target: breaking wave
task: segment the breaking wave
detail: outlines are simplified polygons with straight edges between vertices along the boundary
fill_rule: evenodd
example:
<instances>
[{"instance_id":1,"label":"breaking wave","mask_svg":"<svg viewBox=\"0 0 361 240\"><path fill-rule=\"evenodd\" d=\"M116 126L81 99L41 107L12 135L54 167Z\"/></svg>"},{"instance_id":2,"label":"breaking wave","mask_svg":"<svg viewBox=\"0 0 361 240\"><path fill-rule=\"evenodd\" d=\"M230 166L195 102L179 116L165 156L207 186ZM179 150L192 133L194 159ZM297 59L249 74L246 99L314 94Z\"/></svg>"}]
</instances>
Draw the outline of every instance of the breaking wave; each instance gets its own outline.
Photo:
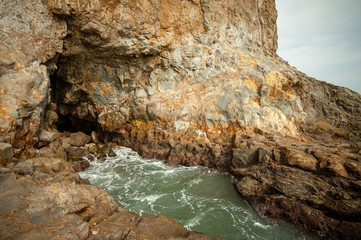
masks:
<instances>
[{"instance_id":1,"label":"breaking wave","mask_svg":"<svg viewBox=\"0 0 361 240\"><path fill-rule=\"evenodd\" d=\"M143 159L136 153L130 149L122 147L116 151L116 157L108 157L104 162L92 161L90 168L80 174L82 178L89 179L91 183L102 187L112 196L120 206L130 211L143 215L149 214L166 215L176 220L187 229L205 233L210 236L220 237L226 239L312 239L286 224L269 219L259 215L249 206L247 202L240 198L233 186L234 179L228 174L220 173L214 170L202 167L167 166L163 161Z\"/></svg>"}]
</instances>

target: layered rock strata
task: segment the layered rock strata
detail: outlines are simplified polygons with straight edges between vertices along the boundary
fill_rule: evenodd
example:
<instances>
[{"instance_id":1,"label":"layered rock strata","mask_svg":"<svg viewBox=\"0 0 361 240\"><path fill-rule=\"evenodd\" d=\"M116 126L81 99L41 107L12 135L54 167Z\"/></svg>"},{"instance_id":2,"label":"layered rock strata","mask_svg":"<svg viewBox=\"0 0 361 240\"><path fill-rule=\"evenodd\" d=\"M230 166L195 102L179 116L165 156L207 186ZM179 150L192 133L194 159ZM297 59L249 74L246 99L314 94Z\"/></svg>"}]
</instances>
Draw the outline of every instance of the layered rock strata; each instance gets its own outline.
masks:
<instances>
[{"instance_id":1,"label":"layered rock strata","mask_svg":"<svg viewBox=\"0 0 361 240\"><path fill-rule=\"evenodd\" d=\"M236 0L219 1L197 0L93 1L73 0L32 0L25 3L21 1L4 1L0 3L0 50L0 142L10 143L15 150L0 161L4 165L34 157L37 150L55 139L45 131L66 130L92 132L93 141L113 142L136 149L143 157L166 159L169 164L202 165L230 172L238 178L237 190L259 210L271 216L286 219L303 228L334 238L353 238L358 236L360 227L361 131L361 96L353 91L315 80L302 73L277 56L277 13L274 0ZM81 156L76 148L69 148L65 155Z\"/></svg>"},{"instance_id":2,"label":"layered rock strata","mask_svg":"<svg viewBox=\"0 0 361 240\"><path fill-rule=\"evenodd\" d=\"M83 180L75 173L71 164L56 154L50 154L49 157L36 157L16 164L12 164L7 167L0 167L0 202L0 239L133 239L213 239L203 234L189 231L183 228L176 222L168 217L151 215L141 216L127 211L119 207L111 196L99 187L93 186Z\"/></svg>"}]
</instances>

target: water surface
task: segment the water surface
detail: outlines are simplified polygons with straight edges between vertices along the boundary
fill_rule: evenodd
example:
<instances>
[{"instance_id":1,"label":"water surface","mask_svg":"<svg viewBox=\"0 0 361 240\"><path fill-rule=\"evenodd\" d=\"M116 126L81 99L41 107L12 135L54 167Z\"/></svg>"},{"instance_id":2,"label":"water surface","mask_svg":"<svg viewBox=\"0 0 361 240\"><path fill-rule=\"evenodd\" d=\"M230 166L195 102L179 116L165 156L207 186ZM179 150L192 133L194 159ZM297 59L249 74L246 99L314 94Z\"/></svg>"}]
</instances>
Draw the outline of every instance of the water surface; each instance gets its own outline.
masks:
<instances>
[{"instance_id":1,"label":"water surface","mask_svg":"<svg viewBox=\"0 0 361 240\"><path fill-rule=\"evenodd\" d=\"M120 148L116 153L116 157L109 158L104 162L93 161L87 171L80 173L81 177L89 179L92 184L100 186L113 196L117 203L123 208L141 215L149 214L166 215L176 220L187 229L205 233L210 236L220 237L228 240L239 239L312 239L286 224L260 216L251 208L247 202L240 198L233 186L234 179L228 174L220 173L214 170L200 167L169 166L158 160L149 160L141 158L137 153L127 148Z\"/></svg>"}]
</instances>

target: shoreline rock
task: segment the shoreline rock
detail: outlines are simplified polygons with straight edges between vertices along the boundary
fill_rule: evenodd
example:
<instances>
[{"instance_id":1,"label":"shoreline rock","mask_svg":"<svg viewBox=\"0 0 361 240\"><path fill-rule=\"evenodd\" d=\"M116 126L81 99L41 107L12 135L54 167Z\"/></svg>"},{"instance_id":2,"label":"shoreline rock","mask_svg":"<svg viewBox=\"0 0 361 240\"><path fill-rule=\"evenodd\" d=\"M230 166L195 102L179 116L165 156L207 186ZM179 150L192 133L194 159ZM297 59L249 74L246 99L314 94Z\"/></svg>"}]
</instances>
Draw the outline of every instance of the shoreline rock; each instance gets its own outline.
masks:
<instances>
[{"instance_id":1,"label":"shoreline rock","mask_svg":"<svg viewBox=\"0 0 361 240\"><path fill-rule=\"evenodd\" d=\"M129 2L70 0L65 3L58 0L30 0L25 2L6 0L1 2L0 37L0 87L0 142L2 146L0 164L17 170L17 175L6 168L1 169L6 181L20 191L22 182L29 188L37 181L51 177L54 171L43 159L79 160L84 154L102 151L100 158L111 153L105 144L113 143L133 148L143 157L167 160L167 164L200 165L230 172L238 178L237 189L257 209L271 216L287 219L298 226L336 239L351 238L358 232L360 221L359 217L361 168L361 96L351 90L316 80L302 73L277 56L277 13L274 0L209 1L205 0L184 1L178 0L166 0L161 3L134 0ZM73 213L59 220L58 228L63 227L62 223L69 221L80 231L62 233L84 237L84 226ZM66 173L61 171L57 174L62 181L79 181L73 171ZM69 131L68 136L57 135L57 129L61 132ZM82 170L86 166L79 162L76 170ZM10 227L8 218L2 226ZM43 232L53 227L43 225ZM24 222L30 230L33 223ZM82 130L87 136L75 133Z\"/></svg>"},{"instance_id":2,"label":"shoreline rock","mask_svg":"<svg viewBox=\"0 0 361 240\"><path fill-rule=\"evenodd\" d=\"M0 175L0 201L4 204L0 205L0 239L51 239L55 238L78 239L123 239L127 238L136 239L152 238L207 239L218 239L208 237L203 234L186 230L173 220L168 217L151 215L143 216L128 212L117 205L112 197L99 187L89 185L89 182L80 178L73 169L72 164L61 158L36 158L23 161L10 168L1 168Z\"/></svg>"},{"instance_id":3,"label":"shoreline rock","mask_svg":"<svg viewBox=\"0 0 361 240\"><path fill-rule=\"evenodd\" d=\"M160 132L160 136L154 134L154 129L147 133L141 132L142 139L136 135L126 134L127 138L116 137L112 139L119 144L130 147L144 157L166 160L167 164L175 165L179 164L188 166L201 165L231 173L237 180L235 186L240 195L244 198L258 211L267 216L289 221L298 227L321 236L326 236L332 239L355 239L360 233L361 217L361 177L361 156L359 152L361 141L357 139L348 139L335 138L328 142L307 137L303 139L275 135L271 136L266 136L249 131L242 131L232 136L224 134L223 138L204 141L203 139L192 139L188 143L184 135L180 138ZM165 134L170 139L163 139ZM151 142L149 135L153 138Z\"/></svg>"}]
</instances>

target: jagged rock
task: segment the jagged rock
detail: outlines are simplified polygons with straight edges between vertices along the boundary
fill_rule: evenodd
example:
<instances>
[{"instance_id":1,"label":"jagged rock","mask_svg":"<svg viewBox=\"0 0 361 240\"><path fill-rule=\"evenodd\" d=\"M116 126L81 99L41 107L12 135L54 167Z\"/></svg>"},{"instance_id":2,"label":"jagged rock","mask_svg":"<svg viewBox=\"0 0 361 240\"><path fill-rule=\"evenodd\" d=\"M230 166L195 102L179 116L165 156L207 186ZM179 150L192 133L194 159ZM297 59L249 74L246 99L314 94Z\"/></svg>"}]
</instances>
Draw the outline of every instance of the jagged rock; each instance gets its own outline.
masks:
<instances>
[{"instance_id":1,"label":"jagged rock","mask_svg":"<svg viewBox=\"0 0 361 240\"><path fill-rule=\"evenodd\" d=\"M300 143L295 139L284 139L283 141L279 140L272 150L273 154L268 151L268 160L259 162L246 168L231 164L231 171L239 180L236 184L237 191L257 209L267 215L288 220L303 228L311 230L321 235L327 235L334 239L346 238L351 240L359 234L358 230L361 225L360 212L360 179L357 173L359 165L353 160L353 155L344 154L344 147L350 147L350 150L355 151L350 145L345 144L335 149L336 143L325 146L324 142ZM268 148L273 145L268 139L255 136L262 147Z\"/></svg>"},{"instance_id":2,"label":"jagged rock","mask_svg":"<svg viewBox=\"0 0 361 240\"><path fill-rule=\"evenodd\" d=\"M361 213L359 209L361 205L360 194L355 192L360 190L353 189L354 181L346 181L338 176L333 179L322 176L318 176L305 171L297 170L287 167L272 164L268 165L252 167L242 174L242 177L236 186L238 190L244 197L250 201L257 200L256 208L268 215L273 217L284 218L294 223L307 229L311 229L321 235L328 235L336 239L342 236L347 239L351 239L355 237L360 233L359 228L361 225L359 217ZM339 184L346 184L341 192L339 190ZM358 183L357 188L361 187ZM350 227L353 231L349 232Z\"/></svg>"},{"instance_id":3,"label":"jagged rock","mask_svg":"<svg viewBox=\"0 0 361 240\"><path fill-rule=\"evenodd\" d=\"M86 144L85 146L88 150L90 152L93 154L97 153L99 149L98 147L99 146L94 143L88 143L90 144Z\"/></svg>"},{"instance_id":4,"label":"jagged rock","mask_svg":"<svg viewBox=\"0 0 361 240\"><path fill-rule=\"evenodd\" d=\"M81 159L87 155L89 154L89 152L88 150L84 148L71 146L72 147L70 147L64 150L67 152L67 153L69 157L70 158L75 160L80 159Z\"/></svg>"},{"instance_id":5,"label":"jagged rock","mask_svg":"<svg viewBox=\"0 0 361 240\"><path fill-rule=\"evenodd\" d=\"M57 140L50 143L50 144L45 147L40 148L42 149L37 150L35 156L39 157L54 158L61 158L65 159L67 158L67 154L64 149L59 139L55 139Z\"/></svg>"},{"instance_id":6,"label":"jagged rock","mask_svg":"<svg viewBox=\"0 0 361 240\"><path fill-rule=\"evenodd\" d=\"M204 119L203 125L211 126L221 124L225 125L256 126L266 129L283 130L293 133L297 130L295 124L287 119L292 117L297 121L302 121L303 117L300 111L296 110L297 95L292 87L291 77L279 72L282 67L286 67L282 62L273 63L263 61L264 50L270 58L277 48L276 29L276 14L274 1L264 1L262 5L257 5L256 1L243 1L226 5L236 13L231 19L222 9L226 6L210 1L183 1L171 2L152 7L136 3L130 5L116 4L115 10L110 13L106 5L99 7L100 11L92 7L88 9L80 0L78 4L73 5L79 19L90 19L90 22L81 21L67 21L69 29L78 33L67 39L66 44L68 51L65 55L71 57L72 61L68 61L68 57L59 60L62 67L57 76L65 83L59 83L60 94L59 99L63 105L68 105L73 118L86 119L97 113L97 121L106 131L118 132L127 121L135 119L165 119L178 130L189 131L193 122ZM144 11L157 19L154 23L146 18L136 17L134 22L126 22L127 15L135 16ZM276 63L284 66L264 72L254 72L253 65L265 65L264 68L276 67ZM59 10L66 7L55 0L51 7L53 11L68 15L68 11ZM122 16L111 22L107 20L110 15ZM104 54L114 48L112 59ZM224 36L214 37L218 31L225 31ZM85 112L80 114L77 108L84 105ZM265 22L269 24L265 29L257 28ZM85 52L94 53L90 58ZM92 21L93 17L103 21ZM131 60L125 60L123 56L128 56ZM255 51L255 55L250 54L251 49ZM233 42L243 42L234 46ZM167 17L171 11L172 19ZM185 19L190 13L193 17ZM104 64L112 67L105 69Z\"/></svg>"},{"instance_id":7,"label":"jagged rock","mask_svg":"<svg viewBox=\"0 0 361 240\"><path fill-rule=\"evenodd\" d=\"M5 165L6 165L8 161L10 161L14 154L13 147L11 144L4 143L0 143L0 165L4 166Z\"/></svg>"},{"instance_id":8,"label":"jagged rock","mask_svg":"<svg viewBox=\"0 0 361 240\"><path fill-rule=\"evenodd\" d=\"M49 111L46 111L45 119L45 123L49 126L53 127L56 123L58 120L58 115L55 111L51 110L47 110Z\"/></svg>"},{"instance_id":9,"label":"jagged rock","mask_svg":"<svg viewBox=\"0 0 361 240\"><path fill-rule=\"evenodd\" d=\"M126 237L134 239L157 238L200 239L212 239L202 234L188 231L166 216L139 216L118 207L112 197L106 193L101 188L85 184L74 172L70 164L62 159L38 158L36 159L29 159L24 162L17 164L14 168L7 171L1 171L0 178L0 202L5 203L0 205L0 231L2 239L56 239L60 238L71 239L113 239L119 239L116 237ZM131 219L138 219L137 224L133 224Z\"/></svg>"},{"instance_id":10,"label":"jagged rock","mask_svg":"<svg viewBox=\"0 0 361 240\"><path fill-rule=\"evenodd\" d=\"M37 0L32 0L27 2L13 1L1 1L0 6L1 11L0 26L2 30L0 34L0 52L2 53L0 57L0 107L2 116L0 119L0 142L4 141L8 142L15 141L22 149L27 145L33 145L43 119L45 107L48 101L50 83L45 63L63 50L63 39L66 34L66 26L65 22L51 13L43 1ZM24 129L24 135L14 134L19 130ZM18 144L19 140L22 144Z\"/></svg>"},{"instance_id":11,"label":"jagged rock","mask_svg":"<svg viewBox=\"0 0 361 240\"><path fill-rule=\"evenodd\" d=\"M258 160L256 154L257 156L257 152L255 152L247 148L243 149L234 149L232 150L232 154L231 167L236 168L243 168L248 167L252 165L257 164Z\"/></svg>"},{"instance_id":12,"label":"jagged rock","mask_svg":"<svg viewBox=\"0 0 361 240\"><path fill-rule=\"evenodd\" d=\"M39 0L19 1L1 0L0 37L0 71L0 142L11 143L16 151L16 158L25 163L15 165L14 172L23 174L15 181L13 176L4 178L5 182L13 186L13 192L30 191L34 181L44 182L55 173L34 157L38 154L57 156L56 151L66 149L70 158L80 158L89 152L81 147L91 140L72 141L70 135L39 150L35 150L40 130L52 129L56 123L87 132L96 131L101 141L133 147L144 157L166 159L169 164L202 165L232 172L238 178L237 189L253 206L274 217L286 218L301 227L335 238L355 238L359 236L360 171L361 105L361 96L351 90L318 81L303 74L277 56L277 13L274 0L211 1L207 0L184 1L180 0L148 1L100 1L70 0L65 2L58 0L45 1ZM91 207L82 213L93 221L106 218ZM75 173L60 172L61 182L80 181ZM7 196L4 201L11 202L7 209L19 209L17 198ZM69 238L85 236L83 230L70 233ZM3 221L6 227L18 231L8 218ZM69 217L74 227L83 225L75 218ZM34 227L25 220L26 230ZM96 139L92 133L93 141L99 145Z\"/></svg>"},{"instance_id":13,"label":"jagged rock","mask_svg":"<svg viewBox=\"0 0 361 240\"><path fill-rule=\"evenodd\" d=\"M88 160L77 160L79 161L75 161L73 164L74 171L77 172L85 171L88 167L89 169L90 164Z\"/></svg>"}]
</instances>

